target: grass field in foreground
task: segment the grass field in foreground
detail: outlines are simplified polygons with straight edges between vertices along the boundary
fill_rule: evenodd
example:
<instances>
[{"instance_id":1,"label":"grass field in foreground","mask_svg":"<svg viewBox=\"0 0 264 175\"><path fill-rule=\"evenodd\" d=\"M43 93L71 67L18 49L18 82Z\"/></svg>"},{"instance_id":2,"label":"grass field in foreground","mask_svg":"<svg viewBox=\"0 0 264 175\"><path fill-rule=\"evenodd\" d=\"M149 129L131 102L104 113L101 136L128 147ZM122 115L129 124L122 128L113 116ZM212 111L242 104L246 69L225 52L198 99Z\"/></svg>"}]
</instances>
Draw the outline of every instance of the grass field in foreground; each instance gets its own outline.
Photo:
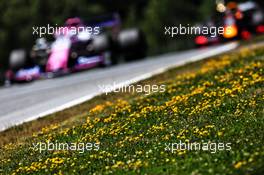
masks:
<instances>
[{"instance_id":1,"label":"grass field in foreground","mask_svg":"<svg viewBox=\"0 0 264 175\"><path fill-rule=\"evenodd\" d=\"M264 48L241 49L232 53L174 69L143 82L147 84L156 83L167 85L165 93L154 93L147 96L143 94L112 94L103 97L105 101L91 108L87 108L84 112L63 122L54 124L44 128L40 131L15 142L3 145L0 150L1 157L0 168L0 174L126 174L241 174L264 174L264 71ZM40 154L40 150L34 149L33 144L41 143L93 143L93 150L84 152L59 150L55 151L43 150ZM181 142L186 144L197 143L210 145L207 149L199 150L168 150L166 146ZM213 143L221 144L226 149L216 149ZM230 143L229 147L225 146Z\"/></svg>"}]
</instances>

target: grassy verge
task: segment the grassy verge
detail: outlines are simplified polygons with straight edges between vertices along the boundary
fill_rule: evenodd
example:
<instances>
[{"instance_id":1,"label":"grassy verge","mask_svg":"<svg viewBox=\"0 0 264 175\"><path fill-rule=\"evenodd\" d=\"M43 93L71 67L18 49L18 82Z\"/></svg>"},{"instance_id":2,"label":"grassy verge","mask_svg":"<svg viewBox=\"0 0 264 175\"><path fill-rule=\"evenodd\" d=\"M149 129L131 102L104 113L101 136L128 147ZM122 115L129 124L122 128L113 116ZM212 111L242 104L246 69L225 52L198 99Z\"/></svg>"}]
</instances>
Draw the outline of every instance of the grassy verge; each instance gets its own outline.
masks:
<instances>
[{"instance_id":1,"label":"grassy verge","mask_svg":"<svg viewBox=\"0 0 264 175\"><path fill-rule=\"evenodd\" d=\"M0 149L1 158L0 173L7 174L49 174L53 173L62 174L122 174L126 173L133 174L246 174L262 174L264 170L264 148L263 144L264 138L263 132L264 128L264 48L259 48L242 49L232 53L194 63L175 69L141 82L143 84L166 84L166 91L162 93L154 93L147 96L143 94L113 94L96 97L96 102L91 101L74 108L50 116L50 122L57 116L61 118L66 115L67 120L59 120L37 132L38 128L33 128L24 134L22 139L10 140L10 133L17 133L14 128L6 132L2 136L6 141ZM81 147L76 151L57 150L53 151L44 150L41 152L32 145L38 143L92 143L89 147L90 151L82 151ZM188 144L195 143L208 146L201 150L173 149L176 143Z\"/></svg>"}]
</instances>

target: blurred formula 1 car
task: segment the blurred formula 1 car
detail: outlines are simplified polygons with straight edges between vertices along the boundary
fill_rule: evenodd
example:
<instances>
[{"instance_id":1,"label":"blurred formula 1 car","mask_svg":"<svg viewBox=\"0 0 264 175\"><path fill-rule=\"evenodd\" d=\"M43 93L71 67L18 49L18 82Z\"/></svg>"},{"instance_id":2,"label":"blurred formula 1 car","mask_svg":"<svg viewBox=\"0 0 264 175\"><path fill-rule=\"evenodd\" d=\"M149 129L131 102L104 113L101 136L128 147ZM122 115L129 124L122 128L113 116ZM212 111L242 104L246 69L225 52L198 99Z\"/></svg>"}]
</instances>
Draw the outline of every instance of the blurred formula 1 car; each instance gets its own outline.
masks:
<instances>
[{"instance_id":1,"label":"blurred formula 1 car","mask_svg":"<svg viewBox=\"0 0 264 175\"><path fill-rule=\"evenodd\" d=\"M96 38L90 31L91 27L87 31L84 24L80 18L71 18L66 21L65 26L58 31L55 36L55 41L51 44L51 48L45 67L45 71L48 73L58 73L62 72L63 73L76 70L80 70L89 68L94 67L98 65L106 63L105 58L103 56L103 52L97 52L91 49L90 45Z\"/></svg>"},{"instance_id":2,"label":"blurred formula 1 car","mask_svg":"<svg viewBox=\"0 0 264 175\"><path fill-rule=\"evenodd\" d=\"M239 38L238 37L238 27L237 22L234 15L230 12L232 11L226 11L223 13L218 13L214 16L211 17L210 20L200 24L200 28L206 27L208 28L215 27L219 29L222 28L221 31L221 33L217 33L213 38L210 34L204 35L199 35L195 37L195 42L196 46L200 47L203 46L207 46L220 43L222 42L231 40Z\"/></svg>"},{"instance_id":3,"label":"blurred formula 1 car","mask_svg":"<svg viewBox=\"0 0 264 175\"><path fill-rule=\"evenodd\" d=\"M225 28L229 27L229 31L225 30L225 32L223 36L224 39L243 39L247 40L251 38L253 34L259 34L264 33L264 14L262 10L257 4L257 3L251 1L247 1L247 2L240 3L238 4L234 2L231 2L227 4L227 10L225 13L224 22Z\"/></svg>"},{"instance_id":4,"label":"blurred formula 1 car","mask_svg":"<svg viewBox=\"0 0 264 175\"><path fill-rule=\"evenodd\" d=\"M99 18L102 19L88 23L90 28L86 30L87 25L79 18L71 18L66 21L65 26L55 33L55 41L50 44L43 38L37 39L29 57L24 50L15 50L10 55L10 69L7 73L7 79L14 81L30 81L38 78L44 74L49 77L57 74L86 69L98 66L106 66L110 64L114 64L118 62L117 58L122 54L127 56L129 58L140 58L145 56L146 50L146 43L143 35L141 31L137 29L132 29L121 31L120 29L121 23L118 15L114 14L105 18ZM96 34L91 34L90 29L99 29ZM31 58L29 62L27 58Z\"/></svg>"},{"instance_id":5,"label":"blurred formula 1 car","mask_svg":"<svg viewBox=\"0 0 264 175\"><path fill-rule=\"evenodd\" d=\"M51 45L50 54L47 61L45 71L49 73L52 72L57 72L61 70L67 72L69 68L71 72L85 69L97 66L106 66L112 64L116 64L120 55L124 55L128 58L132 56L132 58L144 57L146 52L146 45L143 34L140 30L136 29L132 29L121 31L121 24L119 16L117 14L113 14L113 15L96 18L96 20L92 20L86 23L89 25L84 25L84 22L79 18L71 18L67 20L65 25L67 28L74 29L81 32L72 35L72 31L71 30L61 35L57 36L55 42ZM86 27L89 26L91 30L95 30L96 34L92 34L84 30L78 30L82 27Z\"/></svg>"},{"instance_id":6,"label":"blurred formula 1 car","mask_svg":"<svg viewBox=\"0 0 264 175\"><path fill-rule=\"evenodd\" d=\"M235 13L235 16L238 22L238 25L240 29L241 33L241 37L244 39L250 39L252 34L259 34L264 33L264 14L263 10L259 7L257 3L250 1L242 3L239 4Z\"/></svg>"}]
</instances>

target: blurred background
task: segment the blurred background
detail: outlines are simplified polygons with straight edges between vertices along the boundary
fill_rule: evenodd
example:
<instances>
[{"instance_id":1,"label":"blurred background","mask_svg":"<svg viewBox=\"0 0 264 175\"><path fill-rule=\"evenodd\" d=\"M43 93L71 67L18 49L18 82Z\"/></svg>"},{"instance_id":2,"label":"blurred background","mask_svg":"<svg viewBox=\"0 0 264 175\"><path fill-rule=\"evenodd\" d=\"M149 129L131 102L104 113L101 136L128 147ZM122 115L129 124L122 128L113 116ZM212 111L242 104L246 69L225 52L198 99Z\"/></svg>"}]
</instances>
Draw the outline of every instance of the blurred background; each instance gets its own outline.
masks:
<instances>
[{"instance_id":1,"label":"blurred background","mask_svg":"<svg viewBox=\"0 0 264 175\"><path fill-rule=\"evenodd\" d=\"M193 48L202 45L209 45L209 38L202 36L194 38L198 36L179 36L172 38L164 35L164 26L177 26L180 24L201 25L199 26L212 25L220 25L224 24L223 19L227 19L227 15L240 15L236 11L232 11L235 5L230 4L230 12L227 14L226 10L227 4L231 1L223 0L149 0L64 0L60 1L48 0L2 0L0 3L0 56L0 78L2 83L4 78L4 73L9 67L8 59L11 51L15 49L22 48L30 50L38 36L32 34L32 26L45 26L48 24L62 26L69 17L80 17L86 20L105 14L116 13L120 16L122 28L128 28L135 27L139 28L144 32L148 45L148 51L147 55L154 55L173 51ZM255 0L261 10L264 5L264 0ZM243 37L248 37L247 33L241 30ZM46 36L49 41L53 40L52 36ZM247 1L232 1L238 3ZM239 21L237 26L243 26ZM259 27L260 31L264 29Z\"/></svg>"}]
</instances>

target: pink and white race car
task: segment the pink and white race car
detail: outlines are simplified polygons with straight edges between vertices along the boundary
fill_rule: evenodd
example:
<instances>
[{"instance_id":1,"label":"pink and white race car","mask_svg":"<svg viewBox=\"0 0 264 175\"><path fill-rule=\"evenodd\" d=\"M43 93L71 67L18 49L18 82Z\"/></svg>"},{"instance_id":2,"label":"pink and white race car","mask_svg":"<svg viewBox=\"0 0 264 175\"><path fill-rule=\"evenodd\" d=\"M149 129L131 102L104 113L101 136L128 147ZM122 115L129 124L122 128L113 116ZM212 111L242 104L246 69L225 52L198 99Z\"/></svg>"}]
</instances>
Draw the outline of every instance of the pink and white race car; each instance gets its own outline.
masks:
<instances>
[{"instance_id":1,"label":"pink and white race car","mask_svg":"<svg viewBox=\"0 0 264 175\"><path fill-rule=\"evenodd\" d=\"M85 25L81 19L76 17L68 19L63 27L56 31L55 36L55 41L50 44L43 38L38 38L29 55L23 50L16 50L11 53L10 58L10 69L7 73L6 78L12 81L29 81L43 77L52 77L58 75L87 69L98 66L106 66L117 63L117 58L120 58L122 54L130 58L144 57L146 52L146 43L141 31L137 29L132 29L120 31L120 19L116 14L95 22L94 21L88 22L90 29L95 29L94 33L86 29L87 25Z\"/></svg>"}]
</instances>

